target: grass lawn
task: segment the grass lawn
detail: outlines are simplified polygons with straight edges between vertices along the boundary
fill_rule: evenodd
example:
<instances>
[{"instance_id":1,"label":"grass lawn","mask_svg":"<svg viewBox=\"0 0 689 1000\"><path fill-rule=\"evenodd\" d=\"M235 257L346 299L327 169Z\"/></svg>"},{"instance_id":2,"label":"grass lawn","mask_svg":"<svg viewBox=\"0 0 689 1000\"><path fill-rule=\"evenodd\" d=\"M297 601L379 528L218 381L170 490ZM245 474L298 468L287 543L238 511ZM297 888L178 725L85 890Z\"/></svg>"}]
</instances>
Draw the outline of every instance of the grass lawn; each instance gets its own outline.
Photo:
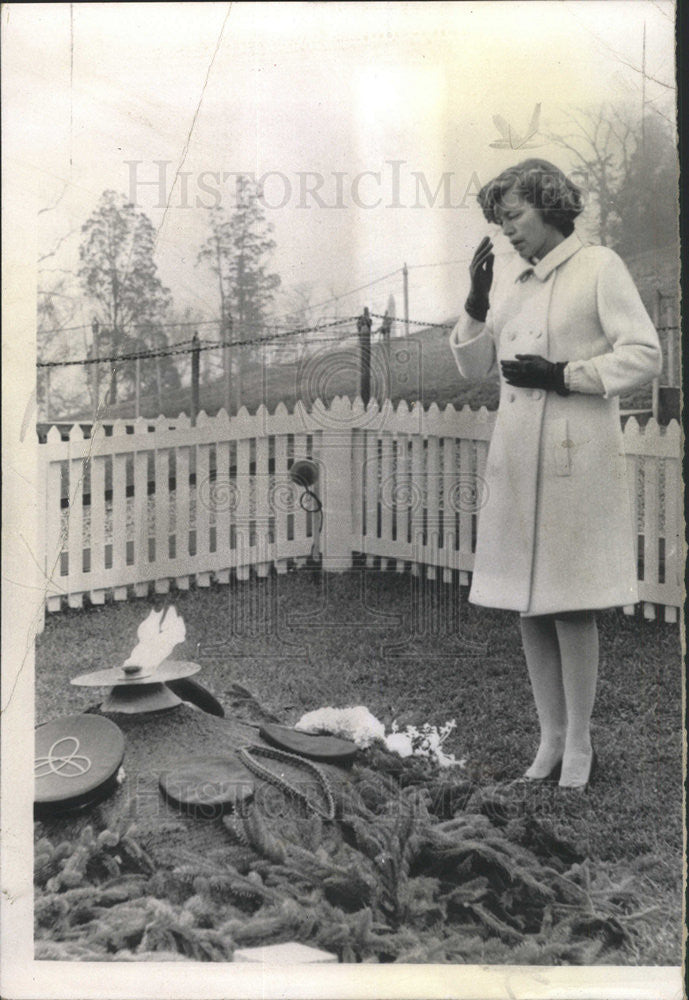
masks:
<instances>
[{"instance_id":1,"label":"grass lawn","mask_svg":"<svg viewBox=\"0 0 689 1000\"><path fill-rule=\"evenodd\" d=\"M339 576L305 570L170 595L187 626L187 641L175 650L175 658L196 660L204 667L198 678L223 702L233 684L241 684L286 724L294 723L306 711L325 706L365 705L389 728L394 718L402 725L458 721L444 749L466 760L465 774L475 781L478 796L501 780L521 775L537 744L537 724L521 650L517 615L468 605L466 588L363 567ZM601 670L594 720L594 739L600 760L599 772L586 795L531 793L522 807L556 838L593 862L619 863L628 871L647 911L640 923L632 946L606 964L679 964L681 960L682 774L681 658L678 627L624 616L620 610L600 614ZM36 646L36 723L93 705L95 692L70 686L69 679L80 673L121 664L135 643L136 628L151 606L161 607L162 596L49 615Z\"/></svg>"}]
</instances>

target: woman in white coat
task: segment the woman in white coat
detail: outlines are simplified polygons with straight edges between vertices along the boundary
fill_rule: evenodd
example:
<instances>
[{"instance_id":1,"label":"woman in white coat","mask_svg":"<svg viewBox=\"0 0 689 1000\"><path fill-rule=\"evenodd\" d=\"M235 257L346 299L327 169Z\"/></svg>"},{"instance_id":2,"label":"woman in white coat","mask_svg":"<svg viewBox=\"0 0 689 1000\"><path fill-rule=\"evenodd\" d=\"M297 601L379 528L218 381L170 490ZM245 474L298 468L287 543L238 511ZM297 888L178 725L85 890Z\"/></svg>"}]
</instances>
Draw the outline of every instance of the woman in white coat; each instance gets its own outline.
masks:
<instances>
[{"instance_id":1,"label":"woman in white coat","mask_svg":"<svg viewBox=\"0 0 689 1000\"><path fill-rule=\"evenodd\" d=\"M599 666L595 609L632 604L638 600L633 534L617 395L647 382L660 372L661 355L657 334L623 261L609 248L584 245L574 230L574 220L582 210L581 192L559 169L544 161L531 159L504 172L480 190L478 198L486 220L501 227L517 255L492 288L494 253L488 236L481 242L470 265L471 289L463 314L451 335L451 347L462 376L481 379L497 369L501 377L501 397L486 467L487 502L481 510L470 600L477 604L520 611L523 645L541 729L539 750L524 777L529 780L558 780L562 787L586 788L596 763L589 730Z\"/></svg>"}]
</instances>

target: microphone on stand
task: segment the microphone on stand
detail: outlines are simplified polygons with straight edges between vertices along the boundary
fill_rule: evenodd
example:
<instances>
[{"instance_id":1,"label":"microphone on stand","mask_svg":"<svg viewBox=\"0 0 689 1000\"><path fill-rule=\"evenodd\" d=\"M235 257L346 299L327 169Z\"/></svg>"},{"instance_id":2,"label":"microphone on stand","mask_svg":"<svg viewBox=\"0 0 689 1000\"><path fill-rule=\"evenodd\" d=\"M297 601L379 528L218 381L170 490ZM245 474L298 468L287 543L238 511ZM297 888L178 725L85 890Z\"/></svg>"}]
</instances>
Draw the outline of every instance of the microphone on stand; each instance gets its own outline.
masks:
<instances>
[{"instance_id":1,"label":"microphone on stand","mask_svg":"<svg viewBox=\"0 0 689 1000\"><path fill-rule=\"evenodd\" d=\"M312 488L319 482L319 471L318 464L310 459L299 459L292 463L288 471L289 478L302 490L299 500L301 508L310 513L317 513L319 517L318 525L314 532L314 539L311 552L311 560L315 562L320 559L319 542L323 521L323 513L322 504L318 496Z\"/></svg>"}]
</instances>

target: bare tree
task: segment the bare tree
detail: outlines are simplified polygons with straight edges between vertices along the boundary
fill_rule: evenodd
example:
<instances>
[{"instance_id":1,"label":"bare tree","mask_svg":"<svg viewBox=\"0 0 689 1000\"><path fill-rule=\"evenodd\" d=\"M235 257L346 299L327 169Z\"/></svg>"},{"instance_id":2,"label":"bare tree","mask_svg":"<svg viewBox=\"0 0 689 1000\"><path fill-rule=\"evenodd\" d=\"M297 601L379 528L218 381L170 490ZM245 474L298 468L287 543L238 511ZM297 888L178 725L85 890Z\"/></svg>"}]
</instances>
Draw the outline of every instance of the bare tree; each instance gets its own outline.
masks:
<instances>
[{"instance_id":1,"label":"bare tree","mask_svg":"<svg viewBox=\"0 0 689 1000\"><path fill-rule=\"evenodd\" d=\"M64 272L57 278L49 278L43 270L39 268L39 284L37 304L37 358L39 362L59 362L74 357L74 341L83 340L83 349L86 350L85 331L78 323L80 316L80 299L70 281L69 272ZM44 419L65 416L85 407L88 400L89 383L82 368L74 367L65 368L57 366L37 368L37 395L39 412Z\"/></svg>"},{"instance_id":2,"label":"bare tree","mask_svg":"<svg viewBox=\"0 0 689 1000\"><path fill-rule=\"evenodd\" d=\"M568 152L581 175L579 179L591 199L592 221L598 242L613 247L625 257L647 250L659 249L677 243L677 156L672 126L656 115L647 114L643 122L626 109L610 105L602 105L596 108L570 111L562 131L549 134L550 140Z\"/></svg>"},{"instance_id":3,"label":"bare tree","mask_svg":"<svg viewBox=\"0 0 689 1000\"><path fill-rule=\"evenodd\" d=\"M304 331L313 326L314 317L313 312L313 284L309 282L298 282L284 293L284 323L288 329ZM291 357L299 359L303 356L310 335L305 332L283 340L280 350L282 357Z\"/></svg>"},{"instance_id":4,"label":"bare tree","mask_svg":"<svg viewBox=\"0 0 689 1000\"><path fill-rule=\"evenodd\" d=\"M313 285L309 282L299 282L293 286L286 295L287 303L287 310L285 314L285 322L288 326L296 328L309 327L312 309Z\"/></svg>"},{"instance_id":5,"label":"bare tree","mask_svg":"<svg viewBox=\"0 0 689 1000\"><path fill-rule=\"evenodd\" d=\"M595 215L596 237L602 245L612 244L614 227L619 223L618 201L629 177L632 158L639 142L640 126L626 109L603 103L596 108L571 110L568 114L562 130L547 134L550 141L568 151L573 160L583 186L591 199Z\"/></svg>"},{"instance_id":6,"label":"bare tree","mask_svg":"<svg viewBox=\"0 0 689 1000\"><path fill-rule=\"evenodd\" d=\"M678 199L679 190L678 159L673 128L657 116L646 115L644 141L639 143L629 159L624 185L617 199L617 222L613 227L613 246L625 259L645 251L671 250L677 260L679 253L679 222Z\"/></svg>"}]
</instances>

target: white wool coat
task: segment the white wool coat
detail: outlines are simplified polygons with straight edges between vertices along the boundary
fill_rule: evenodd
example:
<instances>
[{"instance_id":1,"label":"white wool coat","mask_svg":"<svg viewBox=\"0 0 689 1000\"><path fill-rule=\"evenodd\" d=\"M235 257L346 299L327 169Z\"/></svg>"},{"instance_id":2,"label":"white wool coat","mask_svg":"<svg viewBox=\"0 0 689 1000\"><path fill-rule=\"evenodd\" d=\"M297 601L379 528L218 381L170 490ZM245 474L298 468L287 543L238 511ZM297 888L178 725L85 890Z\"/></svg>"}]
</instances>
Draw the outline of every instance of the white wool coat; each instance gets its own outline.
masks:
<instances>
[{"instance_id":1,"label":"white wool coat","mask_svg":"<svg viewBox=\"0 0 689 1000\"><path fill-rule=\"evenodd\" d=\"M479 512L478 535L470 598L473 603L538 615L632 604L638 600L634 539L617 395L647 383L661 371L662 358L657 334L624 263L609 247L585 246L573 233L530 270L524 263L491 292L491 308L484 325L465 315L452 332L450 344L461 375L479 380L499 369L498 361L520 354L538 354L553 362L569 362L565 375L572 393L565 397L549 391L512 387L501 378L500 402L486 465L487 501Z\"/></svg>"}]
</instances>

